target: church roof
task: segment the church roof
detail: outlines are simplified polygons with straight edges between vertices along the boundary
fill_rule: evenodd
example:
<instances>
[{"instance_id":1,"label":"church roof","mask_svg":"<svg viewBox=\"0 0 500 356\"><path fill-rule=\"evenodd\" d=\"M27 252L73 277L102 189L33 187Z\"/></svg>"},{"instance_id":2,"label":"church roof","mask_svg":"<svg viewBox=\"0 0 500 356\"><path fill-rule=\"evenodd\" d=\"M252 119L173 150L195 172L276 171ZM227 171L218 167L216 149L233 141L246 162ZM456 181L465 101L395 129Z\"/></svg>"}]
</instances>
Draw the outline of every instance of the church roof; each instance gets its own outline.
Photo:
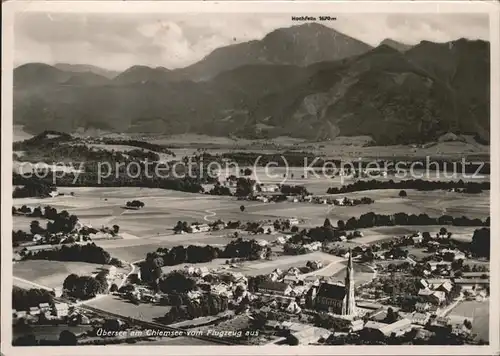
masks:
<instances>
[{"instance_id":1,"label":"church roof","mask_svg":"<svg viewBox=\"0 0 500 356\"><path fill-rule=\"evenodd\" d=\"M319 288L317 296L320 297L325 297L333 299L342 300L343 300L346 294L345 287L341 285L332 284L328 283L322 283Z\"/></svg>"}]
</instances>

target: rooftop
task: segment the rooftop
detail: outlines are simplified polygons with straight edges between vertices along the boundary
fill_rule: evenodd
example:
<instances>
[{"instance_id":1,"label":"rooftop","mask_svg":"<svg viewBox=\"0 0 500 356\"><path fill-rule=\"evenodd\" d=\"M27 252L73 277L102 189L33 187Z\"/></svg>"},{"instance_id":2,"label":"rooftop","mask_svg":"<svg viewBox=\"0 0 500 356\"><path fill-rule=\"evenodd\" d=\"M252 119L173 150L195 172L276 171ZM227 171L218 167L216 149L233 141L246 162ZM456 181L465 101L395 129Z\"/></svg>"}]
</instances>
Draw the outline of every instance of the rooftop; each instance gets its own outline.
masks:
<instances>
[{"instance_id":1,"label":"rooftop","mask_svg":"<svg viewBox=\"0 0 500 356\"><path fill-rule=\"evenodd\" d=\"M323 297L340 300L343 300L346 294L345 287L342 285L327 283L322 283L319 287L319 289L317 295L319 297Z\"/></svg>"}]
</instances>

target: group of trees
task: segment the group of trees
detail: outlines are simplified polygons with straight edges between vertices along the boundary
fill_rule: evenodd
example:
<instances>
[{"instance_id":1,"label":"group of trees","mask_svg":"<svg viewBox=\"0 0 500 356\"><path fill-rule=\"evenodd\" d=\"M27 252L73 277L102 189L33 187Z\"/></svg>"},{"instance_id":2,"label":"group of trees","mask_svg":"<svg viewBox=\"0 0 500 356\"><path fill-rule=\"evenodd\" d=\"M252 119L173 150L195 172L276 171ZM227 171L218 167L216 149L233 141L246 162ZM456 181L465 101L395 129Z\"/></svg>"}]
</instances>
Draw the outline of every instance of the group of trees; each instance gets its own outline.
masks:
<instances>
[{"instance_id":1,"label":"group of trees","mask_svg":"<svg viewBox=\"0 0 500 356\"><path fill-rule=\"evenodd\" d=\"M248 196L253 193L253 188L256 182L249 178L245 178L241 177L237 179L236 184L236 191L235 195L240 197L244 197Z\"/></svg>"},{"instance_id":2,"label":"group of trees","mask_svg":"<svg viewBox=\"0 0 500 356\"><path fill-rule=\"evenodd\" d=\"M107 293L108 289L108 285L106 279L106 274L99 272L96 277L88 276L79 276L75 274L71 274L64 280L63 285L63 291L66 295L82 300L86 300L94 297L99 294Z\"/></svg>"},{"instance_id":3,"label":"group of trees","mask_svg":"<svg viewBox=\"0 0 500 356\"><path fill-rule=\"evenodd\" d=\"M470 245L470 249L474 256L483 257L490 258L491 247L490 238L490 228L485 227L480 229L475 230Z\"/></svg>"},{"instance_id":4,"label":"group of trees","mask_svg":"<svg viewBox=\"0 0 500 356\"><path fill-rule=\"evenodd\" d=\"M247 260L255 260L261 257L263 249L255 240L246 240L239 238L227 244L224 249L208 245L204 246L190 245L186 247L182 246L177 246L170 249L166 248L158 248L156 252L148 253L145 260L140 264L141 276L142 280L150 282L157 280L162 274L161 267L177 265L187 263L198 263L209 262L217 258L241 258Z\"/></svg>"},{"instance_id":5,"label":"group of trees","mask_svg":"<svg viewBox=\"0 0 500 356\"><path fill-rule=\"evenodd\" d=\"M141 208L145 206L144 202L137 200L133 200L131 201L127 201L126 206L128 208L132 208L137 209Z\"/></svg>"},{"instance_id":6,"label":"group of trees","mask_svg":"<svg viewBox=\"0 0 500 356\"><path fill-rule=\"evenodd\" d=\"M44 235L45 234L68 233L74 230L78 221L78 216L70 214L65 210L58 213L56 209L49 206L45 207L42 212L42 207L37 207L32 211L25 206L23 206L17 210L14 206L12 209L13 214L23 214L32 217L44 218L50 220L47 224L46 229L42 228L39 221L35 220L30 223L30 231L33 235L36 234Z\"/></svg>"},{"instance_id":7,"label":"group of trees","mask_svg":"<svg viewBox=\"0 0 500 356\"><path fill-rule=\"evenodd\" d=\"M105 144L114 145L123 145L137 147L155 152L164 153L175 157L175 153L165 146L144 141L135 140L129 139L124 139L104 138L100 138L99 141Z\"/></svg>"},{"instance_id":8,"label":"group of trees","mask_svg":"<svg viewBox=\"0 0 500 356\"><path fill-rule=\"evenodd\" d=\"M489 226L490 222L489 218L482 220L477 218L473 219L464 216L460 217L453 217L449 215L443 215L437 218L430 217L426 214L421 214L417 215L413 214L409 214L402 212L389 215L379 214L371 212L362 215L358 218L352 217L344 223L339 223L339 225L345 225L345 230L351 230L363 228L368 228L378 226L416 225L443 225L466 226Z\"/></svg>"},{"instance_id":9,"label":"group of trees","mask_svg":"<svg viewBox=\"0 0 500 356\"><path fill-rule=\"evenodd\" d=\"M301 185L281 185L280 188L281 193L288 196L291 195L298 195L302 196L309 195L309 193L305 187Z\"/></svg>"},{"instance_id":10,"label":"group of trees","mask_svg":"<svg viewBox=\"0 0 500 356\"><path fill-rule=\"evenodd\" d=\"M22 185L22 187L16 187L13 192L13 198L25 198L30 197L45 198L50 196L50 193L56 190L55 186L50 182L35 179L31 180L26 180L22 182L19 182L15 179L13 179L13 185Z\"/></svg>"},{"instance_id":11,"label":"group of trees","mask_svg":"<svg viewBox=\"0 0 500 356\"><path fill-rule=\"evenodd\" d=\"M41 303L48 303L52 305L54 304L54 294L48 290L42 289L30 289L28 290L13 286L12 293L12 308L19 311L27 310L31 307L37 307Z\"/></svg>"},{"instance_id":12,"label":"group of trees","mask_svg":"<svg viewBox=\"0 0 500 356\"><path fill-rule=\"evenodd\" d=\"M222 185L218 182L217 182L212 189L208 192L210 195L227 196L232 196L232 194L230 188Z\"/></svg>"},{"instance_id":13,"label":"group of trees","mask_svg":"<svg viewBox=\"0 0 500 356\"><path fill-rule=\"evenodd\" d=\"M22 243L32 241L33 237L34 236L21 230L14 231L13 229L12 234L12 246L15 247L19 246Z\"/></svg>"},{"instance_id":14,"label":"group of trees","mask_svg":"<svg viewBox=\"0 0 500 356\"><path fill-rule=\"evenodd\" d=\"M183 304L175 304L165 316L160 320L166 324L170 324L177 321L188 320L205 316L216 315L228 309L228 298L223 296L216 295L209 293L202 294L198 300L192 300L188 298L184 298L180 295L176 296L179 298L173 298L176 302L180 302Z\"/></svg>"},{"instance_id":15,"label":"group of trees","mask_svg":"<svg viewBox=\"0 0 500 356\"><path fill-rule=\"evenodd\" d=\"M460 189L465 193L479 193L485 190L490 190L490 182L465 182L461 180L457 181L428 181L420 179L413 180L404 180L396 182L392 180L387 181L373 180L366 181L360 180L354 183L340 187L329 187L326 194L336 194L378 189L413 189L421 191L442 190Z\"/></svg>"},{"instance_id":16,"label":"group of trees","mask_svg":"<svg viewBox=\"0 0 500 356\"><path fill-rule=\"evenodd\" d=\"M108 264L112 261L110 254L101 247L98 246L93 243L89 243L84 245L79 244L69 245L64 245L57 249L51 250L43 250L26 254L25 259L42 259L60 261L76 261L100 264Z\"/></svg>"},{"instance_id":17,"label":"group of trees","mask_svg":"<svg viewBox=\"0 0 500 356\"><path fill-rule=\"evenodd\" d=\"M63 175L55 176L53 172L49 172L46 177L26 177L13 172L13 185L19 185L28 186L28 188L19 188L21 192L14 191L14 198L19 197L30 197L47 196L53 190L52 186L52 182L56 182L57 186L62 187L133 187L156 188L173 190L196 193L204 192L201 179L186 176L177 178L173 177L164 178L150 173L155 171L155 167L142 168L131 168L129 173L120 171L107 177L99 174L98 165L91 162L86 167L86 171L77 173L69 172ZM139 171L134 173L134 169ZM144 174L149 171L149 175Z\"/></svg>"}]
</instances>

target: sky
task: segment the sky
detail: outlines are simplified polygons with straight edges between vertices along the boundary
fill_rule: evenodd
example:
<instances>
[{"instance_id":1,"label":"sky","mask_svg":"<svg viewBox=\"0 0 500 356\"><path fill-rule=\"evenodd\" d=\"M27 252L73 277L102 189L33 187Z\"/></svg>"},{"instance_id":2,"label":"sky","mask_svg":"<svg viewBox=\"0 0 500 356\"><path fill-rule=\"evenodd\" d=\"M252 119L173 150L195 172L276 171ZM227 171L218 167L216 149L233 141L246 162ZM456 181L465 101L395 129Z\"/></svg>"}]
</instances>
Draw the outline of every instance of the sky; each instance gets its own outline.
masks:
<instances>
[{"instance_id":1,"label":"sky","mask_svg":"<svg viewBox=\"0 0 500 356\"><path fill-rule=\"evenodd\" d=\"M44 13L26 12L16 14L14 29L14 60L16 66L27 62L86 64L96 65L103 68L122 71L134 65L161 66L171 69L185 67L200 60L218 47L261 38L273 30L303 23L291 20L291 14L146 14L116 14ZM489 25L487 15L481 14L340 14L335 21L323 21L322 24L374 46L387 37L407 44L416 44L423 40L443 42L464 38L489 40Z\"/></svg>"}]
</instances>

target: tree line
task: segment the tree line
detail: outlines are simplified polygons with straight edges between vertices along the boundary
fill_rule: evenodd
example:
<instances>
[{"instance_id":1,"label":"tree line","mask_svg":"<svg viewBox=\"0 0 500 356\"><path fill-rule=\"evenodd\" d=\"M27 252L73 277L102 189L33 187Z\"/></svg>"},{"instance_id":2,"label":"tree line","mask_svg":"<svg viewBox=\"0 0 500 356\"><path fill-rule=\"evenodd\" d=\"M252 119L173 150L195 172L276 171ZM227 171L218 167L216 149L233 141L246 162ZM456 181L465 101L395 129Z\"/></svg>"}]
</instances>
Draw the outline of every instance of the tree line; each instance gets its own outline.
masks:
<instances>
[{"instance_id":1,"label":"tree line","mask_svg":"<svg viewBox=\"0 0 500 356\"><path fill-rule=\"evenodd\" d=\"M312 167L321 168L334 166L338 168L346 167L346 172L352 172L361 169L376 167L386 168L395 172L400 172L411 167L422 167L429 171L452 172L462 172L470 174L476 173L485 174L490 174L490 162L483 162L481 163L454 161L442 159L433 159L431 164L422 159L417 159L409 161L404 161L404 159L376 160L376 161L371 160L357 161L353 170L346 166L345 161L338 159L332 159L320 158L311 152L303 151L286 151L282 153L267 153L242 151L238 152L230 152L216 155L204 152L204 159L228 159L236 163L241 166L253 166L257 163L258 165L263 167L270 163L275 163L285 168L284 158L288 167L304 167L304 162L307 162L307 166L312 165Z\"/></svg>"},{"instance_id":2,"label":"tree line","mask_svg":"<svg viewBox=\"0 0 500 356\"><path fill-rule=\"evenodd\" d=\"M76 174L69 172L62 176L54 177L54 172L49 172L46 177L42 178L24 176L13 172L13 185L20 185L25 187L15 189L13 195L14 198L28 197L48 197L50 192L54 190L54 186L52 182L56 182L57 186L62 187L132 187L155 188L174 190L195 193L200 193L204 192L201 179L186 177L182 178L164 178L156 177L154 174L149 177L142 175L136 177L134 173L129 174L123 173L117 175L113 174L109 177L99 177L97 171L87 171Z\"/></svg>"},{"instance_id":3,"label":"tree line","mask_svg":"<svg viewBox=\"0 0 500 356\"><path fill-rule=\"evenodd\" d=\"M455 181L427 181L420 179L413 180L404 180L397 182L391 180L387 181L371 180L367 181L361 180L355 182L341 187L331 187L327 189L327 194L335 194L369 190L384 189L414 189L420 191L445 190L460 189L465 193L480 193L485 190L490 190L490 182L464 182L463 180Z\"/></svg>"},{"instance_id":4,"label":"tree line","mask_svg":"<svg viewBox=\"0 0 500 356\"><path fill-rule=\"evenodd\" d=\"M37 260L41 259L59 261L76 261L99 264L109 264L113 262L110 254L101 247L98 246L93 243L89 243L84 245L78 244L68 245L64 245L57 249L53 250L43 250L35 252L29 252L25 255L25 259L32 260Z\"/></svg>"},{"instance_id":5,"label":"tree line","mask_svg":"<svg viewBox=\"0 0 500 356\"><path fill-rule=\"evenodd\" d=\"M31 307L38 307L40 303L49 303L50 305L54 305L54 298L55 296L53 292L43 289L30 289L28 290L13 286L12 291L12 309L20 311L27 311Z\"/></svg>"},{"instance_id":6,"label":"tree line","mask_svg":"<svg viewBox=\"0 0 500 356\"><path fill-rule=\"evenodd\" d=\"M71 274L67 276L63 283L63 292L68 296L78 299L82 300L86 300L94 297L98 294L103 294L107 293L108 289L108 284L106 279L107 271L100 271L95 277L89 276L79 276L76 274Z\"/></svg>"},{"instance_id":7,"label":"tree line","mask_svg":"<svg viewBox=\"0 0 500 356\"><path fill-rule=\"evenodd\" d=\"M124 145L136 147L156 152L163 153L174 156L175 158L175 153L165 146L148 142L138 140L126 139L101 138L99 141L106 144L113 145Z\"/></svg>"},{"instance_id":8,"label":"tree line","mask_svg":"<svg viewBox=\"0 0 500 356\"><path fill-rule=\"evenodd\" d=\"M465 226L490 226L490 219L489 217L483 220L478 218L472 219L464 216L460 217L453 217L449 215L443 215L439 217L430 217L426 214L421 214L417 215L413 214L408 214L403 212L387 215L368 212L357 218L352 217L346 221L340 220L336 223L340 230L354 230L358 229L382 226L415 225L442 225Z\"/></svg>"},{"instance_id":9,"label":"tree line","mask_svg":"<svg viewBox=\"0 0 500 356\"><path fill-rule=\"evenodd\" d=\"M56 186L49 181L35 180L26 180L21 182L20 180L13 178L13 185L21 185L23 186L18 186L14 189L12 194L13 198L24 198L31 197L44 198L49 197L52 192L56 190ZM14 177L19 174L14 173Z\"/></svg>"},{"instance_id":10,"label":"tree line","mask_svg":"<svg viewBox=\"0 0 500 356\"><path fill-rule=\"evenodd\" d=\"M140 264L141 276L143 280L148 282L156 280L162 275L161 267L166 266L170 266L188 263L200 263L209 262L217 258L241 258L249 260L256 260L260 258L264 248L258 244L255 240L246 240L239 238L227 244L223 249L208 245L204 246L190 245L187 247L181 246L177 246L170 249L166 248L158 248L156 252L148 253L145 260Z\"/></svg>"}]
</instances>

